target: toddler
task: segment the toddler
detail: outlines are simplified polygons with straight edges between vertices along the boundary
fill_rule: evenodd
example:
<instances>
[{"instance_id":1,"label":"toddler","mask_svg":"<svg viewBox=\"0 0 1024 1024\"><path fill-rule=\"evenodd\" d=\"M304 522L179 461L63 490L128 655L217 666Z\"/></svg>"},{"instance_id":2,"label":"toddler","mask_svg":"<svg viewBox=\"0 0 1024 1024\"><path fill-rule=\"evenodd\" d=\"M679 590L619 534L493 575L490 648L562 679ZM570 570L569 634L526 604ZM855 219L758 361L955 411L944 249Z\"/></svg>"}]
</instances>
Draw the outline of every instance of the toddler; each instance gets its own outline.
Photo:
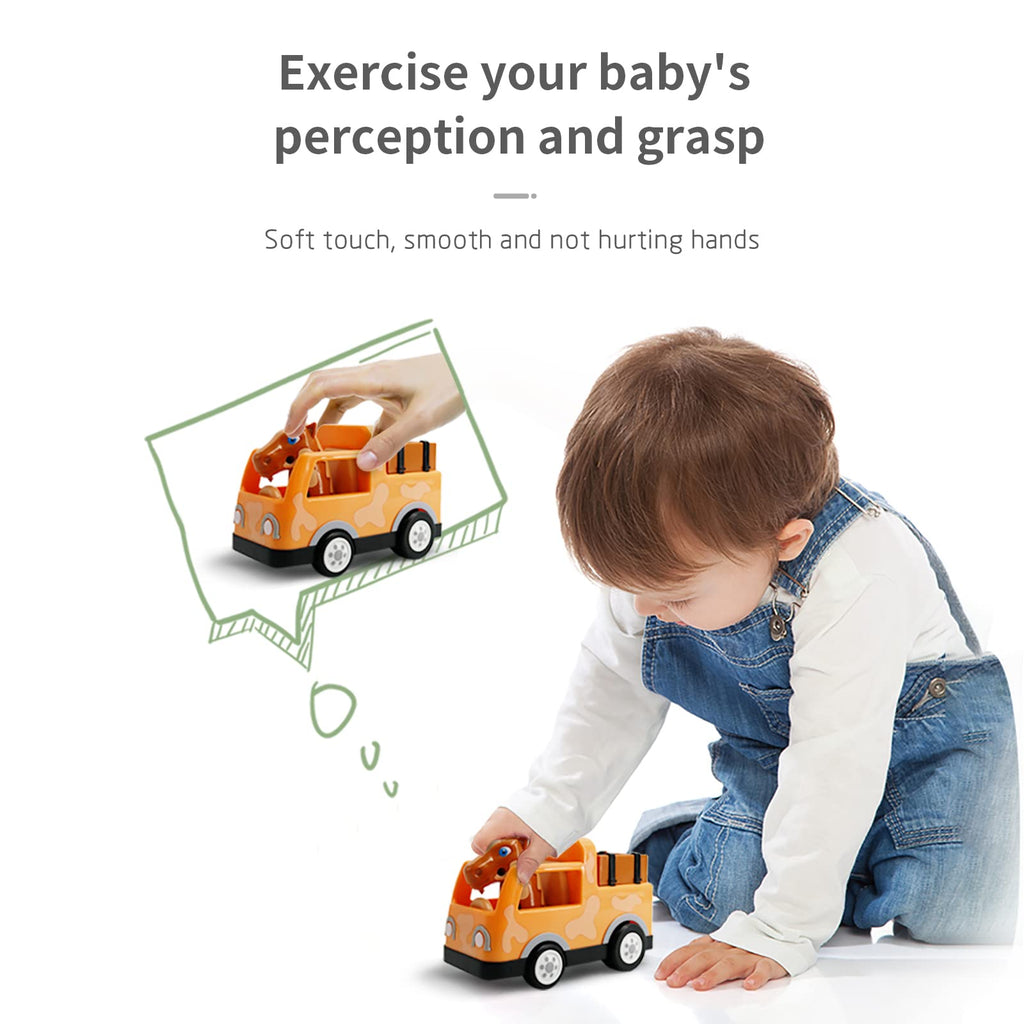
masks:
<instances>
[{"instance_id":1,"label":"toddler","mask_svg":"<svg viewBox=\"0 0 1024 1024\"><path fill-rule=\"evenodd\" d=\"M720 738L711 745L712 770L723 791L714 799L682 802L643 815L631 847L647 854L655 891L681 925L706 934L666 957L655 977L704 989L740 977L749 989L813 965L819 947L841 923L864 929L888 924L918 940L942 943L1010 942L1016 911L1018 805L1015 738L1009 693L1001 665L980 649L940 561L914 526L877 494L839 476L830 402L810 370L745 341L700 328L635 344L600 376L569 436L557 494L563 536L584 573L603 584L599 613L586 637L550 742L532 768L529 783L494 813L472 842L479 853L497 838L516 835L529 843L519 862L520 878L591 830L652 744L673 702L715 725Z\"/></svg>"}]
</instances>

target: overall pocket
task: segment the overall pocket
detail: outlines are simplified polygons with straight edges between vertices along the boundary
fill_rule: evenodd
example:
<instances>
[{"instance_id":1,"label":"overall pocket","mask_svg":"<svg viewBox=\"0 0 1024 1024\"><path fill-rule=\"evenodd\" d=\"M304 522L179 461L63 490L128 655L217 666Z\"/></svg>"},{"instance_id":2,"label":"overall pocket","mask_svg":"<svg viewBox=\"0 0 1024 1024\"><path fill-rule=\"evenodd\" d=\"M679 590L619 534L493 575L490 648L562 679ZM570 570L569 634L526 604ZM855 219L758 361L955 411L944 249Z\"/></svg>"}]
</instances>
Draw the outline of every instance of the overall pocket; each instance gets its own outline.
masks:
<instances>
[{"instance_id":1,"label":"overall pocket","mask_svg":"<svg viewBox=\"0 0 1024 1024\"><path fill-rule=\"evenodd\" d=\"M742 681L739 688L754 702L771 731L783 739L788 741L790 730L789 703L794 691L789 687L776 687L760 688Z\"/></svg>"},{"instance_id":2,"label":"overall pocket","mask_svg":"<svg viewBox=\"0 0 1024 1024\"><path fill-rule=\"evenodd\" d=\"M990 656L955 661L943 660L908 667L906 681L896 711L891 762L886 787L885 821L897 849L962 842L976 815L971 808L991 798L992 780L1003 775L1000 764L1006 758L1006 744L999 739L1012 725L1012 711L998 661Z\"/></svg>"}]
</instances>

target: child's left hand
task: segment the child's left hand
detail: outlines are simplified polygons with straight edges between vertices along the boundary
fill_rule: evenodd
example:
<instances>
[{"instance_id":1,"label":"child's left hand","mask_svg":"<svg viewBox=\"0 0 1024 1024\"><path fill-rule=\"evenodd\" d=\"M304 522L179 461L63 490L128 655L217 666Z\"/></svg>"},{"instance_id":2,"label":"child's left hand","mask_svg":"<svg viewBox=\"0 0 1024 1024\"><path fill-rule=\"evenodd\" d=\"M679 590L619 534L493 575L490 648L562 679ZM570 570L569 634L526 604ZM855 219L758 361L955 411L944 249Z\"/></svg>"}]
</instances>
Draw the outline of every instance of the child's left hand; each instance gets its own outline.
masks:
<instances>
[{"instance_id":1,"label":"child's left hand","mask_svg":"<svg viewBox=\"0 0 1024 1024\"><path fill-rule=\"evenodd\" d=\"M706 990L726 981L743 978L743 987L750 990L759 988L769 981L787 976L788 972L774 960L713 939L705 935L674 951L664 959L655 972L655 980L665 980L670 987L683 987L692 981L692 988Z\"/></svg>"}]
</instances>

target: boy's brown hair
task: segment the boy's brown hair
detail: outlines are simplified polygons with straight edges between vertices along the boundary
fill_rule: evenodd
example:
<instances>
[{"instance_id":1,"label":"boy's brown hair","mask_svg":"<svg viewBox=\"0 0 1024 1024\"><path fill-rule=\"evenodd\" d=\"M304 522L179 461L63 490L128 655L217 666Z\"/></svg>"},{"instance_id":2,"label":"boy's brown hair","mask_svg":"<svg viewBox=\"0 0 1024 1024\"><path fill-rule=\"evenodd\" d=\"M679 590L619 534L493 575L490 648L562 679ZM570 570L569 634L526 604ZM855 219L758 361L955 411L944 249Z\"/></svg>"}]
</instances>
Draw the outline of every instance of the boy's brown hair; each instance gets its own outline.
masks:
<instances>
[{"instance_id":1,"label":"boy's brown hair","mask_svg":"<svg viewBox=\"0 0 1024 1024\"><path fill-rule=\"evenodd\" d=\"M569 435L556 491L563 536L570 552L589 577L631 592L681 582L705 566L668 538L688 531L702 547L729 557L774 547L777 533L792 519L813 517L838 482L838 461L833 442L834 420L829 401L812 370L737 337L725 338L709 328L696 328L634 344L599 377Z\"/></svg>"}]
</instances>

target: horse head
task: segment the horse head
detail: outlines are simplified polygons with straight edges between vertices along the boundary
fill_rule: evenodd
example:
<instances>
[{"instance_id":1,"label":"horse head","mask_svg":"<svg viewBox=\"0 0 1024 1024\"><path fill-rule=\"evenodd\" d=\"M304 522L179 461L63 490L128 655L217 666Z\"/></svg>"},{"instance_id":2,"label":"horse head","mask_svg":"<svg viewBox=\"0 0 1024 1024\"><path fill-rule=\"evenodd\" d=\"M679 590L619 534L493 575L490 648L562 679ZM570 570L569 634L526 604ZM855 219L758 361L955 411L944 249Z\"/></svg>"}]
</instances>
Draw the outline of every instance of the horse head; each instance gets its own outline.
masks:
<instances>
[{"instance_id":1,"label":"horse head","mask_svg":"<svg viewBox=\"0 0 1024 1024\"><path fill-rule=\"evenodd\" d=\"M504 880L511 866L523 852L523 845L520 839L513 838L499 840L489 846L486 852L464 866L463 875L466 882L474 889L481 891L492 882Z\"/></svg>"},{"instance_id":2,"label":"horse head","mask_svg":"<svg viewBox=\"0 0 1024 1024\"><path fill-rule=\"evenodd\" d=\"M252 462L254 469L263 477L270 479L277 473L292 466L300 452L315 447L315 424L308 424L297 437L289 437L283 431L276 435L267 445L253 453Z\"/></svg>"}]
</instances>

